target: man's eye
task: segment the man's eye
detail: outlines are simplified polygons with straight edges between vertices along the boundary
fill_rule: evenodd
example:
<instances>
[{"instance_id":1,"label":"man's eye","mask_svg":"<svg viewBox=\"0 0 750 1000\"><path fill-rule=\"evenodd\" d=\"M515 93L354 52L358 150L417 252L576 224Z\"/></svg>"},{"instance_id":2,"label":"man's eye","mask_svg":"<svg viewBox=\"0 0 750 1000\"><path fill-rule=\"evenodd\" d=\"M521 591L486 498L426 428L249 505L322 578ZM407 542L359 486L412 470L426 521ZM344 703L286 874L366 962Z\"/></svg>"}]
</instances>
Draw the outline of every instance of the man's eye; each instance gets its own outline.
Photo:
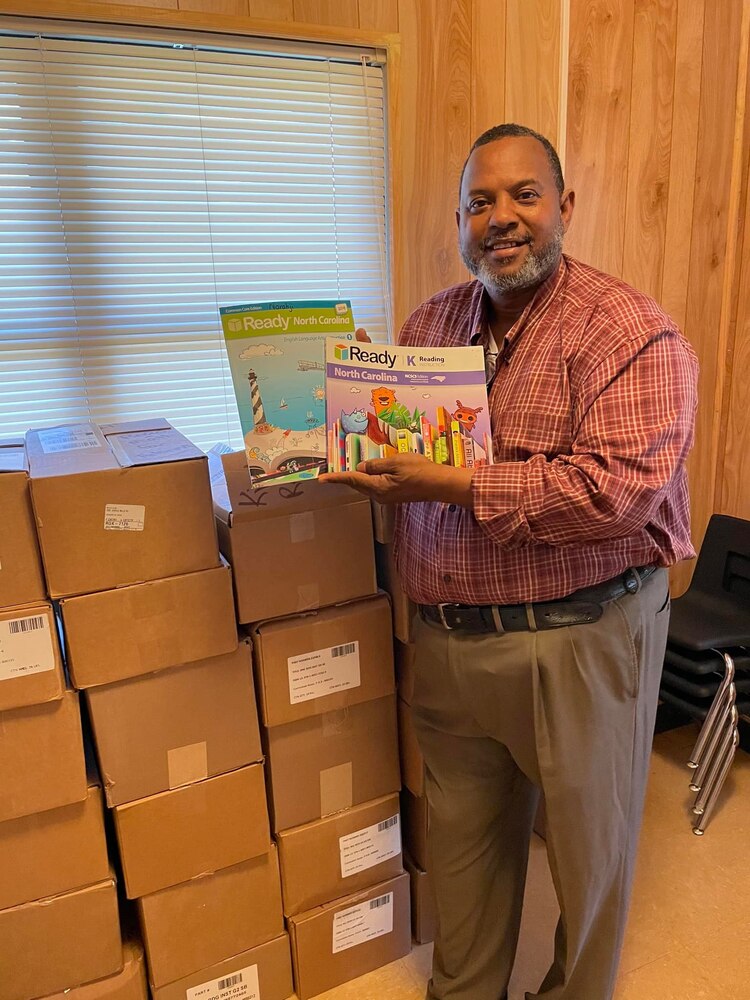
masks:
<instances>
[{"instance_id":1,"label":"man's eye","mask_svg":"<svg viewBox=\"0 0 750 1000\"><path fill-rule=\"evenodd\" d=\"M538 198L538 192L531 190L525 190L520 192L517 196L519 200L526 201L530 201Z\"/></svg>"},{"instance_id":2,"label":"man's eye","mask_svg":"<svg viewBox=\"0 0 750 1000\"><path fill-rule=\"evenodd\" d=\"M474 211L483 208L488 205L487 199L482 198L480 199L473 199L469 204L469 210Z\"/></svg>"}]
</instances>

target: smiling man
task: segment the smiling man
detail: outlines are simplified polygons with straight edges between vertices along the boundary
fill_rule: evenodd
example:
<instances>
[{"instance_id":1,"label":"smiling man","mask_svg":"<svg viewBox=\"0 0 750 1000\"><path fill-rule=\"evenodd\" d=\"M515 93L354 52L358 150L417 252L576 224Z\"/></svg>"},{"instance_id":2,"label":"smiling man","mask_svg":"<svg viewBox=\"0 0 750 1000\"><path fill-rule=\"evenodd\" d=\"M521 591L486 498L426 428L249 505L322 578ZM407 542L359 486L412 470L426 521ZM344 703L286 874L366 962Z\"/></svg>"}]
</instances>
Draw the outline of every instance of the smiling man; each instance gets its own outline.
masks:
<instances>
[{"instance_id":1,"label":"smiling man","mask_svg":"<svg viewBox=\"0 0 750 1000\"><path fill-rule=\"evenodd\" d=\"M347 483L382 502L399 502L395 545L404 589L418 606L413 711L427 770L431 867L439 916L429 997L433 1000L501 1000L507 993L519 931L530 836L540 791L546 799L548 855L561 910L552 965L539 990L526 996L548 1000L609 1000L613 993L632 879L669 613L667 567L692 555L685 460L693 439L697 374L696 357L671 318L651 299L614 278L561 254L563 239L573 217L574 193L566 189L556 151L545 138L520 125L500 125L479 136L463 168L457 217L461 257L476 280L445 290L420 306L404 325L399 343L421 347L484 346L496 464L472 470L438 466L415 454L365 462L357 472L321 477Z\"/></svg>"}]
</instances>

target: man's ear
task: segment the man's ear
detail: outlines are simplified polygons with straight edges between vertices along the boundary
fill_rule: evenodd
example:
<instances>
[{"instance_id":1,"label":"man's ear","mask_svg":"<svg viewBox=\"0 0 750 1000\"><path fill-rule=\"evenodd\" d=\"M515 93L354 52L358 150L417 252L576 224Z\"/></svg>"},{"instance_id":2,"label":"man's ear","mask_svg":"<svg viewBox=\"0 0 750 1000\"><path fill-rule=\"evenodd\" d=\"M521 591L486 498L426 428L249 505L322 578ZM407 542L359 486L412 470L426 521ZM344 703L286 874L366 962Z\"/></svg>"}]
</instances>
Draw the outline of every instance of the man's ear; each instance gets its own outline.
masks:
<instances>
[{"instance_id":1,"label":"man's ear","mask_svg":"<svg viewBox=\"0 0 750 1000\"><path fill-rule=\"evenodd\" d=\"M575 192L571 189L566 189L561 196L560 205L560 213L564 231L567 232L573 217L575 202Z\"/></svg>"}]
</instances>

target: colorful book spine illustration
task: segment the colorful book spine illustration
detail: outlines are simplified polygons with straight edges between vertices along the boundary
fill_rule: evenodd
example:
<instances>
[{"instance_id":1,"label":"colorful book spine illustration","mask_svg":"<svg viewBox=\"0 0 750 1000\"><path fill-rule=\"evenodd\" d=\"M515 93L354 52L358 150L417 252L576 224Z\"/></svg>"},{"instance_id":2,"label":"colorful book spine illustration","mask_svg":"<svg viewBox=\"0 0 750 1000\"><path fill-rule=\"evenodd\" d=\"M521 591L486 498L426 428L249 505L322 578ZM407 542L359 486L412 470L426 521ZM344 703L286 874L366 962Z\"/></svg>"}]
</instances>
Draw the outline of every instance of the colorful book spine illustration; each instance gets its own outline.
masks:
<instances>
[{"instance_id":1,"label":"colorful book spine illustration","mask_svg":"<svg viewBox=\"0 0 750 1000\"><path fill-rule=\"evenodd\" d=\"M451 456L453 466L458 467L465 467L464 450L459 422L456 420L451 420L450 426Z\"/></svg>"},{"instance_id":2,"label":"colorful book spine illustration","mask_svg":"<svg viewBox=\"0 0 750 1000\"><path fill-rule=\"evenodd\" d=\"M397 431L396 439L397 441L397 450L399 454L407 453L411 450L410 445L410 434L408 430L404 429L401 429Z\"/></svg>"},{"instance_id":3,"label":"colorful book spine illustration","mask_svg":"<svg viewBox=\"0 0 750 1000\"><path fill-rule=\"evenodd\" d=\"M420 419L421 432L423 449L423 453L429 460L433 461L433 452L432 441L433 429L426 417L422 416Z\"/></svg>"},{"instance_id":4,"label":"colorful book spine illustration","mask_svg":"<svg viewBox=\"0 0 750 1000\"><path fill-rule=\"evenodd\" d=\"M475 457L474 442L472 438L468 436L466 436L463 441L465 464L464 462L466 468L475 468Z\"/></svg>"}]
</instances>

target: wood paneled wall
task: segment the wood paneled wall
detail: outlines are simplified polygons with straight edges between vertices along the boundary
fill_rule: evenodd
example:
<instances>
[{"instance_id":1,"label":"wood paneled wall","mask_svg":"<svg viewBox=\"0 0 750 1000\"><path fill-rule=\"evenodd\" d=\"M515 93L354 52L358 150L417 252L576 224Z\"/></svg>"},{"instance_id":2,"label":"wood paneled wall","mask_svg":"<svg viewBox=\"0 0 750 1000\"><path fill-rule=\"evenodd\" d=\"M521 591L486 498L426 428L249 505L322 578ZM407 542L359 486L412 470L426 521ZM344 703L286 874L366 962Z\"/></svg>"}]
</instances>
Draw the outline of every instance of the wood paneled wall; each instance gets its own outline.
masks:
<instances>
[{"instance_id":1,"label":"wood paneled wall","mask_svg":"<svg viewBox=\"0 0 750 1000\"><path fill-rule=\"evenodd\" d=\"M558 146L569 183L578 193L577 211L567 244L568 252L623 278L657 298L678 321L698 353L702 367L696 445L691 460L694 538L698 546L712 510L750 517L750 184L750 94L747 74L750 0L132 0L127 8L105 0L0 0L1 12L255 32L277 26L281 34L381 42L390 46L390 121L394 313L397 324L425 297L465 276L456 249L454 212L460 169L471 142L483 130L502 121L519 121L547 134ZM687 584L690 565L675 574L677 592Z\"/></svg>"}]
</instances>

